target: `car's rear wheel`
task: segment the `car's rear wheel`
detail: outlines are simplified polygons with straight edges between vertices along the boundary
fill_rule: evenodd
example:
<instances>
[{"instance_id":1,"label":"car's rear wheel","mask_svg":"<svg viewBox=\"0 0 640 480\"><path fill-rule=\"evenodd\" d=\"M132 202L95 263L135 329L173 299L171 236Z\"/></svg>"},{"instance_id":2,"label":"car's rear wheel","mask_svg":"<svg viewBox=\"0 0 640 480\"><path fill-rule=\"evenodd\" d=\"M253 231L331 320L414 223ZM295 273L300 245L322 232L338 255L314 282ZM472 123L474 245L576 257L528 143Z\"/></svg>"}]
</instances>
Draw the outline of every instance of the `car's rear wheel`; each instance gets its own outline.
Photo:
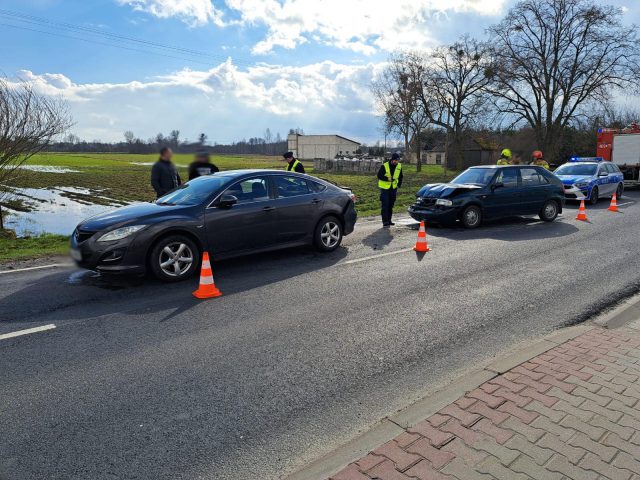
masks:
<instances>
[{"instance_id":1,"label":"car's rear wheel","mask_svg":"<svg viewBox=\"0 0 640 480\"><path fill-rule=\"evenodd\" d=\"M343 230L341 222L335 216L328 216L321 220L316 227L314 234L314 242L318 250L325 252L330 252L335 250L340 246L343 235Z\"/></svg>"},{"instance_id":2,"label":"car's rear wheel","mask_svg":"<svg viewBox=\"0 0 640 480\"><path fill-rule=\"evenodd\" d=\"M539 214L540 219L546 222L553 222L558 215L558 203L553 200L548 200L543 206Z\"/></svg>"},{"instance_id":3,"label":"car's rear wheel","mask_svg":"<svg viewBox=\"0 0 640 480\"><path fill-rule=\"evenodd\" d=\"M589 203L592 205L596 205L599 199L599 191L598 187L593 187L593 188L591 192Z\"/></svg>"},{"instance_id":4,"label":"car's rear wheel","mask_svg":"<svg viewBox=\"0 0 640 480\"><path fill-rule=\"evenodd\" d=\"M157 278L166 282L178 282L191 277L195 272L199 264L200 258L200 253L198 248L194 242L189 238L183 235L176 234L165 237L159 240L152 249L149 258L149 264L152 271Z\"/></svg>"},{"instance_id":5,"label":"car's rear wheel","mask_svg":"<svg viewBox=\"0 0 640 480\"><path fill-rule=\"evenodd\" d=\"M477 206L473 205L466 208L463 212L461 216L461 221L464 227L470 229L476 228L480 226L482 222L482 210Z\"/></svg>"},{"instance_id":6,"label":"car's rear wheel","mask_svg":"<svg viewBox=\"0 0 640 480\"><path fill-rule=\"evenodd\" d=\"M620 199L623 195L624 191L624 187L623 183L620 183L617 188L616 193L616 194L617 199Z\"/></svg>"}]
</instances>

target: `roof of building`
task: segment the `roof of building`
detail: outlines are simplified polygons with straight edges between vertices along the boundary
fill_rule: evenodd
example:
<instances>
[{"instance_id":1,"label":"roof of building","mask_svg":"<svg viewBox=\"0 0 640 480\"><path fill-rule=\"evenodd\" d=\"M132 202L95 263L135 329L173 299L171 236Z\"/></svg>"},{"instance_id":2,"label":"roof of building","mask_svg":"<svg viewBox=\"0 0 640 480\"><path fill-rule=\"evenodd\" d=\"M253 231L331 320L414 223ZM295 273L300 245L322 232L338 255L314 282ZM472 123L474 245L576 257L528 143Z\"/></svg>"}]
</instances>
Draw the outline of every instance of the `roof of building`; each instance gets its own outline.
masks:
<instances>
[{"instance_id":1,"label":"roof of building","mask_svg":"<svg viewBox=\"0 0 640 480\"><path fill-rule=\"evenodd\" d=\"M295 135L309 138L316 137L322 137L331 136L336 137L354 144L361 145L361 143L347 138L343 136L335 134L327 134L313 135L293 134Z\"/></svg>"}]
</instances>

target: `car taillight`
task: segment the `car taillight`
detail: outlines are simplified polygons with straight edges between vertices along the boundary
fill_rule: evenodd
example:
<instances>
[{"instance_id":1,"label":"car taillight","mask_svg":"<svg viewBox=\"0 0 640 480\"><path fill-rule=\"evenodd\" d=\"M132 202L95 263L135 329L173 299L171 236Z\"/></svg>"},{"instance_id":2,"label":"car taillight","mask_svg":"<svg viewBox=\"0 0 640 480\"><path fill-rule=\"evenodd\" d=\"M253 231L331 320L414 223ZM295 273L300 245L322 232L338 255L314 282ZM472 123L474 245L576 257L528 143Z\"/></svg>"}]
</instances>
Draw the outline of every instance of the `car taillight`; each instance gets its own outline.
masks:
<instances>
[{"instance_id":1,"label":"car taillight","mask_svg":"<svg viewBox=\"0 0 640 480\"><path fill-rule=\"evenodd\" d=\"M350 196L354 204L358 201L358 199L356 195L352 193L351 192Z\"/></svg>"}]
</instances>

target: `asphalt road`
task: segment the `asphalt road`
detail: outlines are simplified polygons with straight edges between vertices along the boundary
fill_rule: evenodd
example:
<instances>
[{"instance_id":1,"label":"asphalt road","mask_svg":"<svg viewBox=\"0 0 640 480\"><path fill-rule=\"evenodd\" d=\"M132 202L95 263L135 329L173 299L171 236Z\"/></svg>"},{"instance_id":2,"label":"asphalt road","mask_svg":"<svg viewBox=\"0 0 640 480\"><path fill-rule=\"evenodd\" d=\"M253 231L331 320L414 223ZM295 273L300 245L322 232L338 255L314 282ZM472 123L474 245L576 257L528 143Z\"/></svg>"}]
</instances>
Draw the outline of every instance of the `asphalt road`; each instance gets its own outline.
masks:
<instances>
[{"instance_id":1,"label":"asphalt road","mask_svg":"<svg viewBox=\"0 0 640 480\"><path fill-rule=\"evenodd\" d=\"M377 222L362 222L341 250L326 256L304 249L213 264L216 282L225 296L201 303L190 296L196 282L166 286L147 279L111 281L69 268L0 275L0 480L59 479L277 479L344 442L385 416L420 397L430 387L514 345L570 323L587 320L590 315L640 287L640 191L622 198L621 214L608 213L606 201L588 211L590 223L575 222L576 205L569 206L563 217L551 225L529 219L496 222L473 232L457 228L429 228L430 252L421 259L408 249L415 243L416 231L402 226L383 232ZM2 340L3 334L53 323L56 329Z\"/></svg>"}]
</instances>

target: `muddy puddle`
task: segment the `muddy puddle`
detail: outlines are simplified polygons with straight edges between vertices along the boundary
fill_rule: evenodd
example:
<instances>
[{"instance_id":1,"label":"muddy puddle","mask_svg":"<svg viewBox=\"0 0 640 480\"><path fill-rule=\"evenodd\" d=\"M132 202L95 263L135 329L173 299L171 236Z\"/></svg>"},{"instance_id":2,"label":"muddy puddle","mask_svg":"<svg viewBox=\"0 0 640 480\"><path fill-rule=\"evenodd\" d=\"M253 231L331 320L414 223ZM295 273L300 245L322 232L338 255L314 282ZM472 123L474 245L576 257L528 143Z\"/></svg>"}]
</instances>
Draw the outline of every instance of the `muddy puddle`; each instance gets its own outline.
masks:
<instances>
[{"instance_id":1,"label":"muddy puddle","mask_svg":"<svg viewBox=\"0 0 640 480\"><path fill-rule=\"evenodd\" d=\"M13 229L19 237L47 233L70 235L78 223L87 218L113 209L122 206L127 203L113 200L101 194L101 192L87 189L70 187L51 187L47 189L21 188L12 189L11 193L3 199L10 203L2 209L9 213L5 218L5 228ZM20 205L20 209L10 207L12 201ZM95 204L96 200L101 204Z\"/></svg>"}]
</instances>

